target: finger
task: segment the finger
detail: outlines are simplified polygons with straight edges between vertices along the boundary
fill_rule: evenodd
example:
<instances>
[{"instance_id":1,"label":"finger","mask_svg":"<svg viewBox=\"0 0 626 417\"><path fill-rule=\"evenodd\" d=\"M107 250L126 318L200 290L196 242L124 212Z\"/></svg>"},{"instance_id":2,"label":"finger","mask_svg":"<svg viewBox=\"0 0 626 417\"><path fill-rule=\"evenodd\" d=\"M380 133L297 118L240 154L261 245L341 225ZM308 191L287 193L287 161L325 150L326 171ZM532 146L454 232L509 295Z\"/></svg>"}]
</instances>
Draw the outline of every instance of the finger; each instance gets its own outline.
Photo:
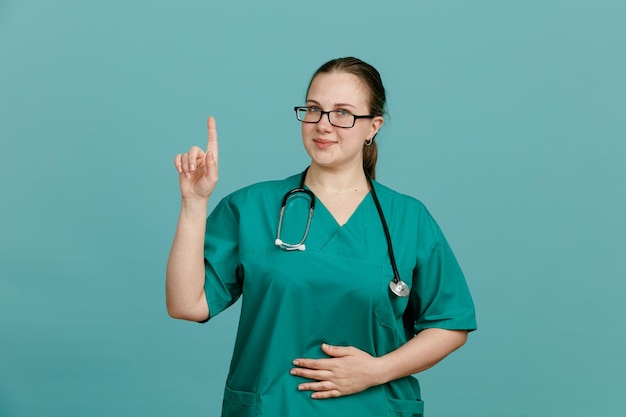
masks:
<instances>
[{"instance_id":1,"label":"finger","mask_svg":"<svg viewBox=\"0 0 626 417\"><path fill-rule=\"evenodd\" d=\"M181 155L181 161L182 173L184 174L186 178L190 178L189 161L189 153L186 153Z\"/></svg>"},{"instance_id":2,"label":"finger","mask_svg":"<svg viewBox=\"0 0 626 417\"><path fill-rule=\"evenodd\" d=\"M181 154L177 154L174 159L174 165L176 169L179 173L182 173L182 156Z\"/></svg>"},{"instance_id":3,"label":"finger","mask_svg":"<svg viewBox=\"0 0 626 417\"><path fill-rule=\"evenodd\" d=\"M301 368L306 368L310 369L323 370L330 369L330 364L328 359L304 359L300 358L293 361L292 364Z\"/></svg>"},{"instance_id":4,"label":"finger","mask_svg":"<svg viewBox=\"0 0 626 417\"><path fill-rule=\"evenodd\" d=\"M329 381L320 381L316 382L303 383L298 385L298 391L327 391L336 389L335 385Z\"/></svg>"},{"instance_id":5,"label":"finger","mask_svg":"<svg viewBox=\"0 0 626 417\"><path fill-rule=\"evenodd\" d=\"M194 171L197 167L203 160L205 156L204 151L200 148L196 146L194 146L190 149L189 154L189 160L188 162L189 166L189 170L190 172Z\"/></svg>"},{"instance_id":6,"label":"finger","mask_svg":"<svg viewBox=\"0 0 626 417\"><path fill-rule=\"evenodd\" d=\"M311 398L314 399L324 399L340 397L342 393L338 390L334 389L332 390L315 392L311 394Z\"/></svg>"},{"instance_id":7,"label":"finger","mask_svg":"<svg viewBox=\"0 0 626 417\"><path fill-rule=\"evenodd\" d=\"M213 158L217 163L218 157L218 139L216 123L214 116L210 116L207 121L208 133L208 141L206 151L207 153L212 152L213 154Z\"/></svg>"},{"instance_id":8,"label":"finger","mask_svg":"<svg viewBox=\"0 0 626 417\"><path fill-rule=\"evenodd\" d=\"M315 370L303 368L294 368L290 370L290 374L295 376L299 376L305 378L318 381L327 380L332 377L332 373L328 370Z\"/></svg>"},{"instance_id":9,"label":"finger","mask_svg":"<svg viewBox=\"0 0 626 417\"><path fill-rule=\"evenodd\" d=\"M324 343L322 346L323 351L330 356L335 357L339 357L353 355L360 351L352 346L335 346Z\"/></svg>"}]
</instances>

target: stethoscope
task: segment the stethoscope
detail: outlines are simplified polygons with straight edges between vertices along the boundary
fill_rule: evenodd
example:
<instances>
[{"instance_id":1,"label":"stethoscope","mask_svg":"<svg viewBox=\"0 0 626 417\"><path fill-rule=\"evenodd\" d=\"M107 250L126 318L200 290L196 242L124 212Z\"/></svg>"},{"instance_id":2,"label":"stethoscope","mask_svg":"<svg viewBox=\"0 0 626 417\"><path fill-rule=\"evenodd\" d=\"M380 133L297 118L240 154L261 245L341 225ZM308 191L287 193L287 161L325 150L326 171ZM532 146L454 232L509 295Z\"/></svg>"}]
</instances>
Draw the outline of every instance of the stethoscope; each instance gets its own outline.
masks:
<instances>
[{"instance_id":1,"label":"stethoscope","mask_svg":"<svg viewBox=\"0 0 626 417\"><path fill-rule=\"evenodd\" d=\"M282 200L277 231L277 236L275 240L275 245L287 251L305 251L305 241L308 235L315 206L315 196L312 191L304 188L304 184L308 167L302 173L299 187L293 189L289 191L284 195ZM300 193L305 193L310 199L308 218L304 233L302 238L297 244L290 244L281 240L281 231L284 213L288 200ZM400 297L407 297L410 291L408 285L400 278L396 263L390 235L386 221L370 177L366 175L371 194L378 212L386 238L389 255L394 277L389 283L389 287L392 293Z\"/></svg>"}]
</instances>

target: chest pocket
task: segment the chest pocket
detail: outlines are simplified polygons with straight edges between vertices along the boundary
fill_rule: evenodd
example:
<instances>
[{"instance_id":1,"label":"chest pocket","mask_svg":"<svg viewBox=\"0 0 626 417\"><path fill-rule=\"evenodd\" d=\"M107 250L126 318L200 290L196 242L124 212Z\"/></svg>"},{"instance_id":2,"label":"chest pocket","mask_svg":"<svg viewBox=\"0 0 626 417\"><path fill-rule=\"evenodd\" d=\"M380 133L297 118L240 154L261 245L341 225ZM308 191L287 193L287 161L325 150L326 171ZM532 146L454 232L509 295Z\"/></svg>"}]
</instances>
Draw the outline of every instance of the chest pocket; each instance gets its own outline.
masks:
<instances>
[{"instance_id":1,"label":"chest pocket","mask_svg":"<svg viewBox=\"0 0 626 417\"><path fill-rule=\"evenodd\" d=\"M411 319L403 316L412 315L408 309L409 297L400 297L391 292L389 288L389 283L393 281L394 277L393 271L390 264L383 265L383 276L378 304L375 311L376 318L379 324L387 329L387 338L392 338L394 347L388 347L384 350L394 349L407 341L404 329L406 327L404 321ZM398 268L401 279L410 287L412 282L412 271L399 265Z\"/></svg>"}]
</instances>

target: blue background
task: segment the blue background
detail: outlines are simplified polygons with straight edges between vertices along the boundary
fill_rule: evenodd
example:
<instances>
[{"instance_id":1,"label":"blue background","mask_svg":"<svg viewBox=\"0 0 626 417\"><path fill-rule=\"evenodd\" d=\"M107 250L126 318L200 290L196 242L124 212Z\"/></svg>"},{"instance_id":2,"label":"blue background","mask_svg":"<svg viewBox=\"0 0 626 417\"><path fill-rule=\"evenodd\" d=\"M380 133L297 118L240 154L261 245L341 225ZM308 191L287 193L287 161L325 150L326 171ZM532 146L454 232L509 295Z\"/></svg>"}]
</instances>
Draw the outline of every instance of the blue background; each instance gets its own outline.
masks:
<instances>
[{"instance_id":1,"label":"blue background","mask_svg":"<svg viewBox=\"0 0 626 417\"><path fill-rule=\"evenodd\" d=\"M174 155L206 140L206 116L216 115L220 140L220 184L210 205L229 192L255 181L287 177L307 165L292 107L302 103L309 77L321 63L338 56L355 55L378 67L388 90L390 116L380 135L379 181L424 201L439 222L463 266L477 305L480 328L462 349L420 377L429 417L623 416L623 376L626 372L626 220L626 53L626 4L622 1L399 1L233 2L219 1L0 1L0 416L217 416L237 324L237 307L204 326L169 319L164 306L164 269L179 210L177 175L172 164Z\"/></svg>"}]
</instances>

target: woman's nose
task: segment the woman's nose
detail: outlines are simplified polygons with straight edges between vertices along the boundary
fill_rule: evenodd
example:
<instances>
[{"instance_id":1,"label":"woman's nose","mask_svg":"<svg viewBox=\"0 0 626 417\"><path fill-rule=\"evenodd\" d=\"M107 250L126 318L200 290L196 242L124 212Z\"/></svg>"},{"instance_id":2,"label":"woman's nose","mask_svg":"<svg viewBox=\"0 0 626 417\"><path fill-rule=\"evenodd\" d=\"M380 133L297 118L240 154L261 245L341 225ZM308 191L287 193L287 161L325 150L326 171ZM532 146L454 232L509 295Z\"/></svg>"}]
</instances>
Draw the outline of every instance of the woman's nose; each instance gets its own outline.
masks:
<instances>
[{"instance_id":1,"label":"woman's nose","mask_svg":"<svg viewBox=\"0 0 626 417\"><path fill-rule=\"evenodd\" d=\"M326 131L331 130L333 126L330 122L330 112L323 112L321 119L319 120L317 124L317 128L320 130Z\"/></svg>"}]
</instances>

